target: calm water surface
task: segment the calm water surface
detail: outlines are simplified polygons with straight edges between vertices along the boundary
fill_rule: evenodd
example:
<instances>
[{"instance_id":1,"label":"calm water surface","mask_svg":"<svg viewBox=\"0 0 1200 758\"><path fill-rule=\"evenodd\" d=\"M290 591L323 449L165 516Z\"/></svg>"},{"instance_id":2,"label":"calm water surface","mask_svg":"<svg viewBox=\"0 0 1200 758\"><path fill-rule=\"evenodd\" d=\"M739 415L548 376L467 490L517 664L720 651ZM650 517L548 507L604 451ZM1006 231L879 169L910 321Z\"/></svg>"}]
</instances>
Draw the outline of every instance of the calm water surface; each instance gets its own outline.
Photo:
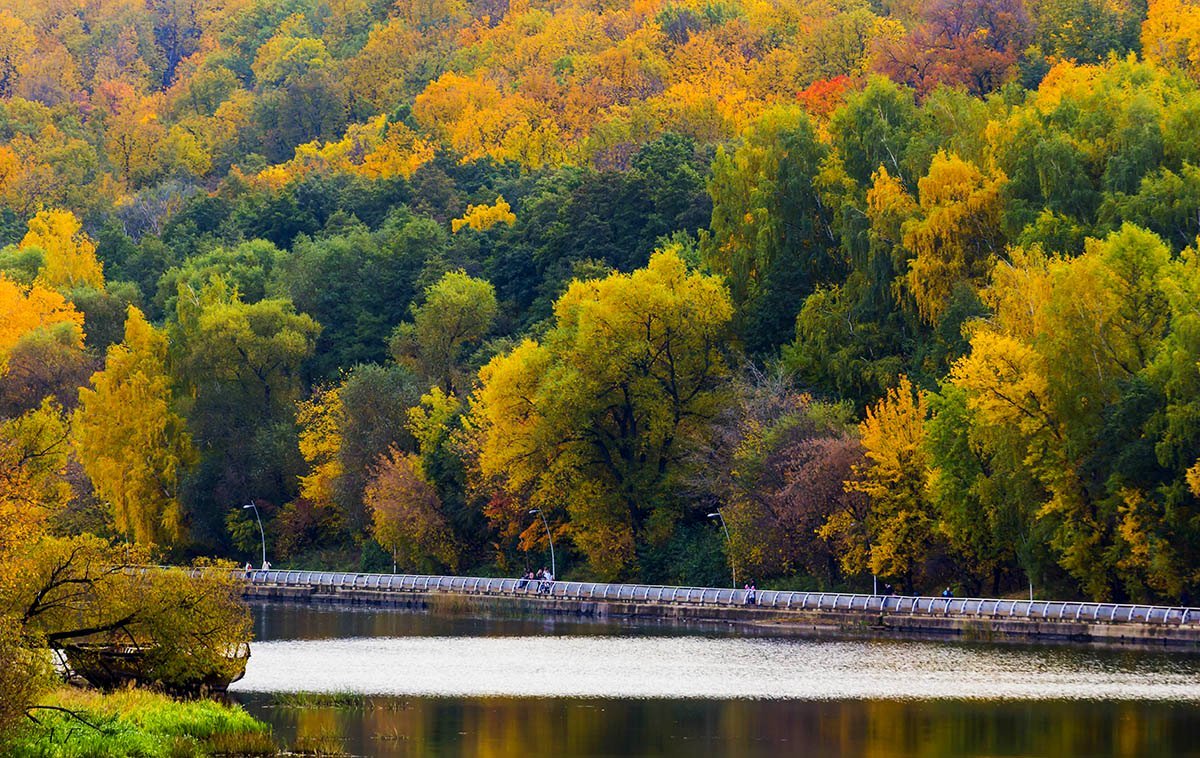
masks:
<instances>
[{"instance_id":1,"label":"calm water surface","mask_svg":"<svg viewBox=\"0 0 1200 758\"><path fill-rule=\"evenodd\" d=\"M439 618L422 614L267 605L256 608L256 640L246 677L234 686L235 697L292 744L338 748L355 755L403 756L792 755L1200 755L1200 656L1055 647L1018 647L914 642L860 642L743 636L715 627L593 625L557 622ZM339 704L299 701L285 692L354 693Z\"/></svg>"}]
</instances>

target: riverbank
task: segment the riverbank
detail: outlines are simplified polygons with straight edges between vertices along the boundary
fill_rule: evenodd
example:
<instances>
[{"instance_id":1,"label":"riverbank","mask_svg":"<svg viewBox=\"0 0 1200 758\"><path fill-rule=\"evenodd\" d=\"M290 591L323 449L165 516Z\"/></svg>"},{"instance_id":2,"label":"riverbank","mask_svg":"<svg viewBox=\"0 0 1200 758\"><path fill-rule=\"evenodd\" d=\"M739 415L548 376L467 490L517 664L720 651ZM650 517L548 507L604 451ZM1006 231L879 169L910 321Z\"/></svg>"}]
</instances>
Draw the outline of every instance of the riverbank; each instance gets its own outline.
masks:
<instances>
[{"instance_id":1,"label":"riverbank","mask_svg":"<svg viewBox=\"0 0 1200 758\"><path fill-rule=\"evenodd\" d=\"M760 605L697 601L599 600L567 596L459 591L432 591L370 588L350 582L332 586L292 583L255 582L246 585L245 596L250 601L277 601L353 607L395 608L438 613L512 618L546 616L608 622L619 620L732 625L751 633L800 636L929 640L933 639L1031 643L1061 643L1177 650L1200 653L1200 627L1195 624L1170 624L1131 620L1089 620L1045 614L1024 617L1002 613L999 605L994 615L931 612L932 605L942 600L927 598L913 603L913 598L894 598L887 610L859 608L823 609L764 607Z\"/></svg>"},{"instance_id":2,"label":"riverbank","mask_svg":"<svg viewBox=\"0 0 1200 758\"><path fill-rule=\"evenodd\" d=\"M12 743L4 747L4 755L19 758L120 758L134 755L149 758L175 758L185 756L275 756L278 751L269 725L252 717L240 705L226 705L210 700L180 701L160 694L142 690L122 690L109 694L64 686L44 698L32 714L38 723L31 723L16 735Z\"/></svg>"}]
</instances>

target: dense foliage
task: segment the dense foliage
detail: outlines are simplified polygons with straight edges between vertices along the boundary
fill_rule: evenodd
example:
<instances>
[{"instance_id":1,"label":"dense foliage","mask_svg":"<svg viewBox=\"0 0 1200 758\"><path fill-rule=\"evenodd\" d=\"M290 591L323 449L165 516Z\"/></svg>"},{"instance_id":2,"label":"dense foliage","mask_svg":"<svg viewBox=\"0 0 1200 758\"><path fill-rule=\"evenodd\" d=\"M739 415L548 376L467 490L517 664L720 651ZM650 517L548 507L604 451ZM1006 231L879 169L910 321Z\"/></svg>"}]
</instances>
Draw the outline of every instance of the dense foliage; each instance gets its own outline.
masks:
<instances>
[{"instance_id":1,"label":"dense foliage","mask_svg":"<svg viewBox=\"0 0 1200 758\"><path fill-rule=\"evenodd\" d=\"M517 573L545 562L546 518L567 575L721 584L729 575L796 586L866 587L871 573L917 592L950 583L969 593L1041 592L1097 598L1185 600L1200 576L1200 65L1200 8L1174 0L861 0L575 2L244 0L0 1L0 363L0 548L87 533L127 540L171 558L257 556L256 504L276 563Z\"/></svg>"}]
</instances>

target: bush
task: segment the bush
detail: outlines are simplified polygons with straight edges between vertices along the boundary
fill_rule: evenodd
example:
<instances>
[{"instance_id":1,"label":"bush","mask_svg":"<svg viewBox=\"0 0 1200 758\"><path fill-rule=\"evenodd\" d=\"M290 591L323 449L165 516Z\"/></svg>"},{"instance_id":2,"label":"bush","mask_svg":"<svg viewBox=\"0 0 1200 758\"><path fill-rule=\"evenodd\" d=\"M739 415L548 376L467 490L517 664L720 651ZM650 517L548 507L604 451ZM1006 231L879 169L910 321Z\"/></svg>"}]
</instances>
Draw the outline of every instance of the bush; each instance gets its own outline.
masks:
<instances>
[{"instance_id":1,"label":"bush","mask_svg":"<svg viewBox=\"0 0 1200 758\"><path fill-rule=\"evenodd\" d=\"M29 647L21 637L17 624L7 617L0 617L0 746L4 745L6 740L25 719L28 706L35 701L49 682L49 662L45 654Z\"/></svg>"}]
</instances>

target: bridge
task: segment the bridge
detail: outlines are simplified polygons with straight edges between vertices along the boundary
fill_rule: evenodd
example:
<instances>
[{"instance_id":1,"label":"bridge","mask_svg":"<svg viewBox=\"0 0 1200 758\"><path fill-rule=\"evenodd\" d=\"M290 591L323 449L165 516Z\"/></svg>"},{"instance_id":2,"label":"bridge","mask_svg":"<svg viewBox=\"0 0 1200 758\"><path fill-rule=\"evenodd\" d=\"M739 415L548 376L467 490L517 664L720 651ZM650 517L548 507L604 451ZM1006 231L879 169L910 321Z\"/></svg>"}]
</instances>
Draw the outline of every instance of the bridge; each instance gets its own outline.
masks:
<instances>
[{"instance_id":1,"label":"bridge","mask_svg":"<svg viewBox=\"0 0 1200 758\"><path fill-rule=\"evenodd\" d=\"M933 635L993 639L1044 639L1169 645L1200 648L1200 609L1176 606L998 598L954 598L821 592L758 590L562 581L547 582L508 578L354 573L287 570L253 570L245 573L248 598L361 604L396 607L542 613L612 618L631 617L771 625L781 631L837 632L886 636L893 634Z\"/></svg>"}]
</instances>

